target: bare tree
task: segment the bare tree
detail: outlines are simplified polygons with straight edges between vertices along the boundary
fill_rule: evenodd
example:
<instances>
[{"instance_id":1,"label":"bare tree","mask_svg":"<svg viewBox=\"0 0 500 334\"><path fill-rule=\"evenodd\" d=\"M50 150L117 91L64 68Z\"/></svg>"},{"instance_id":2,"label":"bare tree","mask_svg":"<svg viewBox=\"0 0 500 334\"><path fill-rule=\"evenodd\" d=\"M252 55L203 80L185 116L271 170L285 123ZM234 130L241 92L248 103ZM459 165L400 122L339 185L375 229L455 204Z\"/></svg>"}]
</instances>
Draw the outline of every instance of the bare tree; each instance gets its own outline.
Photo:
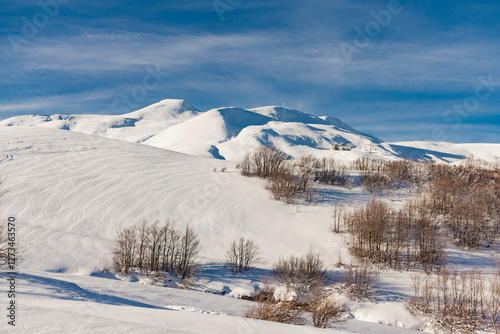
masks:
<instances>
[{"instance_id":1,"label":"bare tree","mask_svg":"<svg viewBox=\"0 0 500 334\"><path fill-rule=\"evenodd\" d=\"M260 252L260 247L251 240L242 237L238 240L232 242L229 248L226 253L227 262L233 272L241 272L250 270L252 266L256 264L260 260L259 256Z\"/></svg>"},{"instance_id":2,"label":"bare tree","mask_svg":"<svg viewBox=\"0 0 500 334\"><path fill-rule=\"evenodd\" d=\"M276 200L284 199L286 203L291 203L299 192L307 192L309 189L309 177L306 175L295 175L292 170L290 166L285 166L278 171L274 175L269 181L267 186L273 194Z\"/></svg>"},{"instance_id":3,"label":"bare tree","mask_svg":"<svg viewBox=\"0 0 500 334\"><path fill-rule=\"evenodd\" d=\"M187 225L185 230L181 238L179 248L179 258L178 269L181 279L192 276L197 266L197 256L199 252L199 245L200 241L195 231L188 225Z\"/></svg>"},{"instance_id":4,"label":"bare tree","mask_svg":"<svg viewBox=\"0 0 500 334\"><path fill-rule=\"evenodd\" d=\"M305 292L323 285L326 279L326 269L323 262L320 257L319 253L315 252L311 249L306 255L300 257L292 255L287 258L281 257L273 266L273 272L279 282L284 284L288 287L292 288L300 292Z\"/></svg>"},{"instance_id":5,"label":"bare tree","mask_svg":"<svg viewBox=\"0 0 500 334\"><path fill-rule=\"evenodd\" d=\"M163 246L162 242L164 241L163 229L159 227L159 222L155 221L149 228L149 271L159 271L160 267L160 259L161 253Z\"/></svg>"},{"instance_id":6,"label":"bare tree","mask_svg":"<svg viewBox=\"0 0 500 334\"><path fill-rule=\"evenodd\" d=\"M136 253L136 230L132 228L128 228L117 232L116 240L116 244L113 253L113 261L115 269L119 272L126 274L128 274L129 270L135 265Z\"/></svg>"},{"instance_id":7,"label":"bare tree","mask_svg":"<svg viewBox=\"0 0 500 334\"><path fill-rule=\"evenodd\" d=\"M336 161L332 158L322 158L319 162L319 167L315 171L315 180L324 183L333 185L335 184L337 173L337 165Z\"/></svg>"},{"instance_id":8,"label":"bare tree","mask_svg":"<svg viewBox=\"0 0 500 334\"><path fill-rule=\"evenodd\" d=\"M148 253L149 241L150 236L149 233L149 228L145 219L139 228L138 232L138 236L137 247L138 247L137 254L137 259L136 266L142 270L142 271L147 273L147 269L149 269L147 264L148 256L147 258Z\"/></svg>"},{"instance_id":9,"label":"bare tree","mask_svg":"<svg viewBox=\"0 0 500 334\"><path fill-rule=\"evenodd\" d=\"M163 238L162 245L161 266L162 270L171 274L174 274L176 270L179 254L180 234L176 228L175 224L169 221L167 221L162 229L162 234Z\"/></svg>"},{"instance_id":10,"label":"bare tree","mask_svg":"<svg viewBox=\"0 0 500 334\"><path fill-rule=\"evenodd\" d=\"M333 204L332 219L331 229L333 233L338 233L340 232L340 228L344 219L346 210L345 209L345 205L336 201L334 205Z\"/></svg>"}]
</instances>

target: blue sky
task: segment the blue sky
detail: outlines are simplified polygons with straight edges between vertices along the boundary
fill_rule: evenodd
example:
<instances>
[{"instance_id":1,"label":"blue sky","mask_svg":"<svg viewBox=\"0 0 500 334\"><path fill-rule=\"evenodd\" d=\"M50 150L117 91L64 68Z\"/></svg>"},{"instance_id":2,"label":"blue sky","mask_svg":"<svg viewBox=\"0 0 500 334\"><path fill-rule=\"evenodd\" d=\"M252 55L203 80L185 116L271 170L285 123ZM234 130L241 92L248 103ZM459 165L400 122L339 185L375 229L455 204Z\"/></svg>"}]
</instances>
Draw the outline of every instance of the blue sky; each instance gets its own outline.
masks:
<instances>
[{"instance_id":1,"label":"blue sky","mask_svg":"<svg viewBox=\"0 0 500 334\"><path fill-rule=\"evenodd\" d=\"M226 106L253 107L280 104L314 114L338 117L358 129L388 141L415 140L436 140L460 142L500 142L500 18L500 1L398 0L379 1L293 0L183 0L169 1L91 0L85 1L67 0L15 1L7 0L0 3L0 119L23 114L82 113L116 114L135 110L166 98L183 98L202 110ZM157 81L152 81L151 72L156 74Z\"/></svg>"}]
</instances>

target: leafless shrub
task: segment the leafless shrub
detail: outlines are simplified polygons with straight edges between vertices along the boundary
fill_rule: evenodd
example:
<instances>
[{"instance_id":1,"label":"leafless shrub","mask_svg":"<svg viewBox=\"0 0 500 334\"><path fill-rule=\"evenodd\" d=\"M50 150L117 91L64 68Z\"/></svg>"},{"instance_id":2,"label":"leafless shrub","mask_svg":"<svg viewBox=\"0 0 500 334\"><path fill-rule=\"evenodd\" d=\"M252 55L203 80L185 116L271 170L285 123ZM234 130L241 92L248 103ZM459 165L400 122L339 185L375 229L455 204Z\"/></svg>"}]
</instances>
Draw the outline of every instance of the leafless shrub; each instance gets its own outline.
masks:
<instances>
[{"instance_id":1,"label":"leafless shrub","mask_svg":"<svg viewBox=\"0 0 500 334\"><path fill-rule=\"evenodd\" d=\"M414 168L416 163L406 159L400 160L390 161L384 164L383 168L386 175L392 180L400 182L409 181L415 173Z\"/></svg>"},{"instance_id":2,"label":"leafless shrub","mask_svg":"<svg viewBox=\"0 0 500 334\"><path fill-rule=\"evenodd\" d=\"M500 167L500 163L498 162L489 162L481 159L475 158L466 158L463 165L467 168L482 169L493 171L498 170Z\"/></svg>"},{"instance_id":3,"label":"leafless shrub","mask_svg":"<svg viewBox=\"0 0 500 334\"><path fill-rule=\"evenodd\" d=\"M345 309L344 305L339 304L333 297L331 294L329 294L323 290L321 290L316 294L309 304L307 310L312 313L312 318L314 327L323 328L328 328L334 323L338 322Z\"/></svg>"},{"instance_id":4,"label":"leafless shrub","mask_svg":"<svg viewBox=\"0 0 500 334\"><path fill-rule=\"evenodd\" d=\"M268 182L267 186L271 191L275 199L278 200L284 199L286 203L291 203L297 195L301 192L307 193L310 189L309 178L307 175L298 175L294 174L290 166L286 165L271 178Z\"/></svg>"},{"instance_id":5,"label":"leafless shrub","mask_svg":"<svg viewBox=\"0 0 500 334\"><path fill-rule=\"evenodd\" d=\"M352 186L353 181L350 175L349 169L348 165L347 165L340 163L337 166L336 178L335 179L335 184L341 186L349 188Z\"/></svg>"},{"instance_id":6,"label":"leafless shrub","mask_svg":"<svg viewBox=\"0 0 500 334\"><path fill-rule=\"evenodd\" d=\"M349 177L348 167L332 158L323 158L321 159L316 159L314 163L310 163L309 166L314 166L310 171L314 176L314 180L325 184L345 186L350 180Z\"/></svg>"},{"instance_id":7,"label":"leafless shrub","mask_svg":"<svg viewBox=\"0 0 500 334\"><path fill-rule=\"evenodd\" d=\"M500 229L500 180L497 172L470 167L449 167L436 166L432 168L433 180L424 193L429 199L429 215L442 217L443 221L452 231L455 244L469 248L478 248L482 243L491 244L497 239Z\"/></svg>"},{"instance_id":8,"label":"leafless shrub","mask_svg":"<svg viewBox=\"0 0 500 334\"><path fill-rule=\"evenodd\" d=\"M416 261L422 264L426 272L432 271L432 266L435 265L439 268L443 263L445 258L444 249L445 246L440 235L438 226L427 217L423 217L415 220L413 225Z\"/></svg>"},{"instance_id":9,"label":"leafless shrub","mask_svg":"<svg viewBox=\"0 0 500 334\"><path fill-rule=\"evenodd\" d=\"M263 299L263 300L258 301L257 306L251 308L245 313L245 317L249 318L282 323L298 325L302 325L305 323L305 319L303 316L303 310L295 306L293 302L286 302L274 303Z\"/></svg>"},{"instance_id":10,"label":"leafless shrub","mask_svg":"<svg viewBox=\"0 0 500 334\"><path fill-rule=\"evenodd\" d=\"M252 266L256 264L259 260L260 249L258 245L251 240L242 237L237 241L233 241L230 246L226 253L226 257L227 263L230 267L233 272L241 272L250 270Z\"/></svg>"},{"instance_id":11,"label":"leafless shrub","mask_svg":"<svg viewBox=\"0 0 500 334\"><path fill-rule=\"evenodd\" d=\"M162 234L163 238L162 242L161 257L161 271L173 274L177 271L177 265L179 258L179 247L181 235L174 223L167 221L163 227Z\"/></svg>"},{"instance_id":12,"label":"leafless shrub","mask_svg":"<svg viewBox=\"0 0 500 334\"><path fill-rule=\"evenodd\" d=\"M390 190L392 186L391 181L384 173L380 172L371 172L364 175L361 184L363 188L367 191L371 193L377 193L375 194L381 193L385 190Z\"/></svg>"},{"instance_id":13,"label":"leafless shrub","mask_svg":"<svg viewBox=\"0 0 500 334\"><path fill-rule=\"evenodd\" d=\"M487 281L482 276L481 281L481 285L482 299L485 304L487 316L495 333L500 333L500 290L499 275L497 274L494 278Z\"/></svg>"},{"instance_id":14,"label":"leafless shrub","mask_svg":"<svg viewBox=\"0 0 500 334\"><path fill-rule=\"evenodd\" d=\"M311 250L305 255L300 257L292 255L286 258L281 257L273 266L273 272L278 281L283 284L300 292L306 292L312 289L323 285L326 279L326 270L323 262L320 258L319 254Z\"/></svg>"},{"instance_id":15,"label":"leafless shrub","mask_svg":"<svg viewBox=\"0 0 500 334\"><path fill-rule=\"evenodd\" d=\"M373 290L379 274L377 269L372 266L364 263L360 265L350 265L348 269L344 274L343 279L344 284L350 296L361 299L365 299L371 297L373 294Z\"/></svg>"},{"instance_id":16,"label":"leafless shrub","mask_svg":"<svg viewBox=\"0 0 500 334\"><path fill-rule=\"evenodd\" d=\"M398 189L407 189L411 191L415 188L421 187L429 178L430 172L428 166L429 164L404 159L389 161L364 157L361 157L351 163L351 168L355 170L359 170L363 172L362 187L369 192L374 193L381 193L385 191L389 194Z\"/></svg>"},{"instance_id":17,"label":"leafless shrub","mask_svg":"<svg viewBox=\"0 0 500 334\"><path fill-rule=\"evenodd\" d=\"M247 153L244 157L242 161L236 165L236 168L239 168L241 171L241 175L246 176L251 176L252 174L252 162L250 153Z\"/></svg>"},{"instance_id":18,"label":"leafless shrub","mask_svg":"<svg viewBox=\"0 0 500 334\"><path fill-rule=\"evenodd\" d=\"M382 260L384 251L383 246L385 234L389 226L391 217L389 208L384 202L377 200L371 200L366 206L355 211L348 217L350 221L348 225L351 227L352 241L351 251L361 258L369 260L373 262L378 262Z\"/></svg>"},{"instance_id":19,"label":"leafless shrub","mask_svg":"<svg viewBox=\"0 0 500 334\"><path fill-rule=\"evenodd\" d=\"M316 157L313 155L308 155L306 156L302 156L296 163L297 166L302 174L307 174L312 175L314 170L318 168L320 168L320 160Z\"/></svg>"},{"instance_id":20,"label":"leafless shrub","mask_svg":"<svg viewBox=\"0 0 500 334\"><path fill-rule=\"evenodd\" d=\"M273 147L262 146L253 152L246 155L243 160L239 164L241 170L241 174L245 176L256 176L264 178L272 177L279 173L283 163L287 160L287 156Z\"/></svg>"}]
</instances>

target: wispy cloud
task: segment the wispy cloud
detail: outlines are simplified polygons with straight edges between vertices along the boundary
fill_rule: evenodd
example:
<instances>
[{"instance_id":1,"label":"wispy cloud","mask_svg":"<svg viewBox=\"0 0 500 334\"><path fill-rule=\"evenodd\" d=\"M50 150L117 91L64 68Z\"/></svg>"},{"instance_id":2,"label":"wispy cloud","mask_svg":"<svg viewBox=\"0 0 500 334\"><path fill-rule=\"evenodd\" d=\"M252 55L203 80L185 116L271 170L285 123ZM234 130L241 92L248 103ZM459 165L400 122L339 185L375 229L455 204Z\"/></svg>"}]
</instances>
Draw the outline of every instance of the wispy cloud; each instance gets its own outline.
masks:
<instances>
[{"instance_id":1,"label":"wispy cloud","mask_svg":"<svg viewBox=\"0 0 500 334\"><path fill-rule=\"evenodd\" d=\"M227 14L224 22L220 21L211 1L194 1L130 3L126 7L116 0L104 3L93 1L86 5L72 2L17 54L12 52L7 38L0 38L0 113L7 116L18 113L83 112L108 112L112 101L138 84L143 77L147 66L157 66L170 74L164 83L142 102L141 106L166 98L186 98L202 110L229 104L252 107L262 104L285 104L308 112L338 116L369 133L371 127L383 138L393 138L405 134L399 128L413 131L423 139L429 137L428 131L418 124L440 124L443 112L452 104L463 99L474 91L478 76L496 75L500 79L500 64L497 60L500 49L497 35L499 7L486 1L473 5L447 1L443 4L427 1L417 2L401 1L405 9L372 40L369 46L348 64L339 46L342 42L352 43L355 36L354 27L362 27L374 17L369 12L386 9L387 1L326 1L244 1ZM0 29L0 34L20 30L20 17L32 15L37 6L36 1L26 5L9 6L11 16ZM486 118L500 108L500 98L491 98L481 106ZM475 129L463 127L470 133L478 133Z\"/></svg>"}]
</instances>

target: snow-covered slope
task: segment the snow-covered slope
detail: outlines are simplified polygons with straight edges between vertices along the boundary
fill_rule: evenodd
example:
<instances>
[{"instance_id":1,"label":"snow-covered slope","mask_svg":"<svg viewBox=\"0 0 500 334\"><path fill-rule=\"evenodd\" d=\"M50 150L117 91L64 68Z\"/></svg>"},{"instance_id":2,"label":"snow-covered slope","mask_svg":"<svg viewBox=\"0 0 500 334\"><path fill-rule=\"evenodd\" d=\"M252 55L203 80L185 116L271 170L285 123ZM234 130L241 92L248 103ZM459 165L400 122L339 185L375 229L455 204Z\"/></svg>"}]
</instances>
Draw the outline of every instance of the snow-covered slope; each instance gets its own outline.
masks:
<instances>
[{"instance_id":1,"label":"snow-covered slope","mask_svg":"<svg viewBox=\"0 0 500 334\"><path fill-rule=\"evenodd\" d=\"M280 255L304 254L312 244L321 254L329 270L336 270L333 264L340 258L348 264L350 259L343 237L329 232L331 211L329 204L292 206L273 200L260 179L242 177L230 162L187 155L144 145L55 129L36 127L10 127L0 131L0 175L6 179L1 186L8 191L1 201L1 215L16 217L18 239L24 247L24 261L18 268L21 272L17 277L17 288L20 293L19 327L22 332L78 333L93 332L200 333L235 333L235 327L245 333L314 333L323 331L309 327L284 325L240 318L250 303L228 297L253 293L271 273L270 268ZM200 236L202 252L200 272L193 283L206 291L226 291L226 296L164 288L119 280L108 274L103 275L102 270L110 266L115 233L119 229L139 224L143 219L164 221L170 219L182 227L189 223ZM351 305L352 317L363 321L351 320L338 326L339 333L405 333L404 329L382 326L377 323L388 323L412 327L420 322L403 307L409 289L409 273L390 273L382 288L387 299L378 304L364 303ZM248 274L234 276L223 265L228 243L242 236L255 240L262 249L262 262L258 269ZM323 194L330 200L351 203L367 202L371 194L336 187ZM1 291L7 290L6 275L0 272ZM6 305L7 294L0 294L0 304ZM74 323L80 324L76 330L70 326ZM221 167L228 167L227 172L220 172ZM397 310L388 314L386 309Z\"/></svg>"},{"instance_id":2,"label":"snow-covered slope","mask_svg":"<svg viewBox=\"0 0 500 334\"><path fill-rule=\"evenodd\" d=\"M164 100L145 108L129 113L121 115L96 115L90 114L68 115L34 116L29 115L25 116L17 116L0 122L0 127L13 126L29 126L46 127L67 130L133 142L142 142L161 131L173 125L191 118L201 113L186 101L182 100Z\"/></svg>"},{"instance_id":3,"label":"snow-covered slope","mask_svg":"<svg viewBox=\"0 0 500 334\"><path fill-rule=\"evenodd\" d=\"M398 145L410 147L414 147L419 149L432 151L436 151L469 158L476 158L487 161L500 163L500 144L473 143L467 144L458 144L446 142L433 142L412 141L408 142L403 142L391 143L391 145Z\"/></svg>"},{"instance_id":4,"label":"snow-covered slope","mask_svg":"<svg viewBox=\"0 0 500 334\"><path fill-rule=\"evenodd\" d=\"M223 108L210 110L199 116L165 130L145 142L145 144L153 146L190 154L197 155L221 158L217 153L217 145L237 136L241 131L247 127L263 125L273 120L271 118L245 110L237 108Z\"/></svg>"},{"instance_id":5,"label":"snow-covered slope","mask_svg":"<svg viewBox=\"0 0 500 334\"><path fill-rule=\"evenodd\" d=\"M6 178L4 186L9 191L2 200L2 212L18 216L20 224L20 237L30 243L24 265L28 269L59 271L105 266L110 264L111 249L117 229L140 223L143 219L164 221L171 218L181 225L192 223L203 237L203 243L207 246L203 253L207 261L220 261L224 256L228 241L242 234L260 240L266 258L273 262L281 254L306 251L311 243L320 244L326 243L323 231L328 230L330 215L315 219L297 214L295 208L273 200L260 180L242 177L227 161L192 156L144 145L54 129L31 127L4 128L0 133L0 175ZM338 249L329 248L331 258L336 258ZM230 170L224 173L212 171L226 166ZM291 240L301 240L300 244L290 248ZM316 208L321 212L330 208ZM267 230L266 236L260 233ZM286 229L287 235L281 233Z\"/></svg>"}]
</instances>

